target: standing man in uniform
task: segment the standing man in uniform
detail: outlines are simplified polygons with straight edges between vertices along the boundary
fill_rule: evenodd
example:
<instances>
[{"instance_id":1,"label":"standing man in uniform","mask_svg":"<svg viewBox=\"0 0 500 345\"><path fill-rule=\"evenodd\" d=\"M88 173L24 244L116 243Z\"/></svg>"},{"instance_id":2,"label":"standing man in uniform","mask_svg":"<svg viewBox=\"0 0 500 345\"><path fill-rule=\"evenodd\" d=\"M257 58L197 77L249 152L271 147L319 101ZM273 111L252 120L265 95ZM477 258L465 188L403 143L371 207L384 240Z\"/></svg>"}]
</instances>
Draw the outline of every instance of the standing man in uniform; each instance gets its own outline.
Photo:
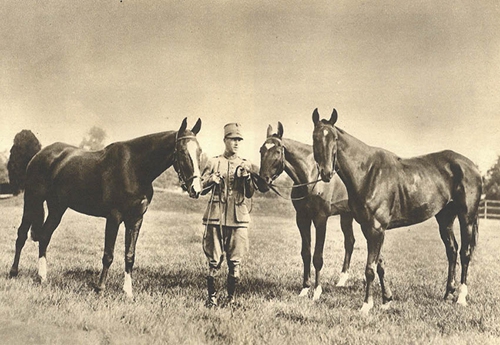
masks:
<instances>
[{"instance_id":1,"label":"standing man in uniform","mask_svg":"<svg viewBox=\"0 0 500 345\"><path fill-rule=\"evenodd\" d=\"M225 253L229 270L227 278L227 303L233 303L235 291L240 277L240 264L248 249L248 229L250 218L246 200L253 196L254 190L250 175L251 164L237 155L240 143L243 139L241 131L241 125L237 123L230 123L224 126L224 139L225 149L224 153L209 160L202 174L202 183L204 189L212 186L210 200L203 217L203 223L206 228L203 240L203 249L208 260L209 272L207 279L208 296L207 307L217 306L217 292L215 284Z\"/></svg>"}]
</instances>

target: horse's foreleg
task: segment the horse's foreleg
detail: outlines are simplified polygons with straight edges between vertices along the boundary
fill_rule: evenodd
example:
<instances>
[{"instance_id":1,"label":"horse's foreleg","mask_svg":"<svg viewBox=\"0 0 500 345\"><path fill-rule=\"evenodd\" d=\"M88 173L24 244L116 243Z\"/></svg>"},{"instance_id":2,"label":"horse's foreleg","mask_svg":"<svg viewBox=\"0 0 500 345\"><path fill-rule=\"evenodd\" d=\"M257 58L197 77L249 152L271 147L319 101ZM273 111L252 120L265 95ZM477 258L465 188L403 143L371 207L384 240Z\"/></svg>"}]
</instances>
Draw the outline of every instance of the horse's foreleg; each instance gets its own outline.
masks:
<instances>
[{"instance_id":1,"label":"horse's foreleg","mask_svg":"<svg viewBox=\"0 0 500 345\"><path fill-rule=\"evenodd\" d=\"M131 222L125 222L126 227L125 240L125 270L123 290L129 298L133 298L132 283L132 272L135 259L135 250L138 237L141 225L143 220L142 215L141 218L135 221Z\"/></svg>"},{"instance_id":2,"label":"horse's foreleg","mask_svg":"<svg viewBox=\"0 0 500 345\"><path fill-rule=\"evenodd\" d=\"M102 261L103 266L98 285L96 287L96 291L99 292L105 289L109 269L113 261L114 257L114 250L118 231L121 220L120 216L115 214L107 217L105 232L105 237L104 252L103 256Z\"/></svg>"},{"instance_id":3,"label":"horse's foreleg","mask_svg":"<svg viewBox=\"0 0 500 345\"><path fill-rule=\"evenodd\" d=\"M299 229L302 241L301 250L301 255L303 262L303 282L302 289L299 296L304 297L308 295L310 284L311 255L311 219L302 216L297 213L296 218L296 222Z\"/></svg>"},{"instance_id":4,"label":"horse's foreleg","mask_svg":"<svg viewBox=\"0 0 500 345\"><path fill-rule=\"evenodd\" d=\"M326 235L326 230L327 218L322 218L314 221L314 224L316 228L316 234L315 249L313 257L313 264L315 268L315 287L313 296L313 300L318 300L322 294L321 279L321 272L323 265L323 256L324 246Z\"/></svg>"},{"instance_id":5,"label":"horse's foreleg","mask_svg":"<svg viewBox=\"0 0 500 345\"><path fill-rule=\"evenodd\" d=\"M353 215L349 213L342 213L340 216L341 227L344 237L344 245L345 253L343 265L341 273L338 281L336 286L341 287L345 286L347 279L348 281L349 273L350 263L354 247L355 239L354 237L352 224L353 222Z\"/></svg>"},{"instance_id":6,"label":"horse's foreleg","mask_svg":"<svg viewBox=\"0 0 500 345\"><path fill-rule=\"evenodd\" d=\"M377 227L370 225L362 225L362 229L367 241L368 249L367 261L365 271L366 284L365 293L365 297L363 305L360 311L364 314L368 314L374 304L373 299L373 283L375 276L375 270L379 262L380 253L384 240L384 230L381 226Z\"/></svg>"},{"instance_id":7,"label":"horse's foreleg","mask_svg":"<svg viewBox=\"0 0 500 345\"><path fill-rule=\"evenodd\" d=\"M446 291L444 297L445 301L451 294L452 296L455 291L455 280L458 245L453 232L453 223L456 217L456 214L452 208L448 206L435 216L439 224L440 236L444 244L446 249L446 253L448 261L448 276L447 280Z\"/></svg>"}]
</instances>

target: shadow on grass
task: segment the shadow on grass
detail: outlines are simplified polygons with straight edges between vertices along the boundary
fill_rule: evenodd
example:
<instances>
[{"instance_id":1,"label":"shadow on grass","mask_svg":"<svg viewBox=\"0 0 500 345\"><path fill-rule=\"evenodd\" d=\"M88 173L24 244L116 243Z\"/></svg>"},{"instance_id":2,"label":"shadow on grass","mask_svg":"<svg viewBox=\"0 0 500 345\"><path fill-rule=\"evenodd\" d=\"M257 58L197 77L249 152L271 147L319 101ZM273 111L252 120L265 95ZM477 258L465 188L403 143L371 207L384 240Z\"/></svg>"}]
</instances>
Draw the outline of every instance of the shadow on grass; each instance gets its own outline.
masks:
<instances>
[{"instance_id":1,"label":"shadow on grass","mask_svg":"<svg viewBox=\"0 0 500 345\"><path fill-rule=\"evenodd\" d=\"M170 269L161 267L141 267L133 270L133 288L136 293L144 293L154 295L163 295L177 293L172 291L184 291L189 294L194 291L199 292L206 290L206 271L197 269L181 268ZM53 288L77 294L85 294L96 289L100 274L100 269L81 267L61 271L49 270L46 284ZM296 284L286 284L277 280L266 280L250 276L244 276L238 286L238 295L245 297L253 296L267 300L284 298L288 295L294 295L298 292ZM122 294L123 280L123 273L116 270L110 269L105 291L106 295ZM40 284L36 268L21 271L19 276L11 279L29 279L35 286ZM227 272L221 271L217 281L217 287L221 292L225 292Z\"/></svg>"},{"instance_id":2,"label":"shadow on grass","mask_svg":"<svg viewBox=\"0 0 500 345\"><path fill-rule=\"evenodd\" d=\"M133 289L136 294L143 293L148 295L195 294L206 293L206 271L198 267L188 268L180 267L170 268L162 266L141 266L133 271ZM299 296L301 286L294 281L256 277L249 272L243 274L241 281L237 288L237 294L242 298L255 298L265 300L285 300ZM68 270L58 271L49 271L47 284L56 289L77 294L86 294L96 289L100 273L100 269L85 267L77 267ZM358 300L361 293L364 289L364 284L362 280L352 280L347 287L336 287L330 284L323 285L323 294L320 301L328 304L332 307L346 306L349 300ZM108 295L121 295L124 279L123 272L111 268L109 273L106 290L102 292ZM216 281L217 288L224 296L226 292L227 271L222 269ZM33 284L39 284L36 270L31 269L20 273L32 280Z\"/></svg>"}]
</instances>

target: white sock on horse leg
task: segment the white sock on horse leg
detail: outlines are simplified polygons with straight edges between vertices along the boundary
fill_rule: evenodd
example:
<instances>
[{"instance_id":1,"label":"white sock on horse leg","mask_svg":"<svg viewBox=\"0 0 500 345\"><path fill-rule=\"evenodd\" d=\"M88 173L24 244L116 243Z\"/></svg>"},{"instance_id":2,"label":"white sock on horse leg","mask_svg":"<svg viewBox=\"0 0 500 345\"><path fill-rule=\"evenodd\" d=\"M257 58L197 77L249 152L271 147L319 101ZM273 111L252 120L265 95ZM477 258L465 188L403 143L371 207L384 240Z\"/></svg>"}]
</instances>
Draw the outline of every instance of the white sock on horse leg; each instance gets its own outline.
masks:
<instances>
[{"instance_id":1,"label":"white sock on horse leg","mask_svg":"<svg viewBox=\"0 0 500 345\"><path fill-rule=\"evenodd\" d=\"M336 285L338 287L343 287L345 286L347 281L349 277L349 273L347 272L341 272L339 278L339 279Z\"/></svg>"},{"instance_id":2,"label":"white sock on horse leg","mask_svg":"<svg viewBox=\"0 0 500 345\"><path fill-rule=\"evenodd\" d=\"M46 281L47 275L47 264L46 257L40 257L38 263L38 274L42 282Z\"/></svg>"},{"instance_id":3,"label":"white sock on horse leg","mask_svg":"<svg viewBox=\"0 0 500 345\"><path fill-rule=\"evenodd\" d=\"M468 291L467 285L463 284L461 284L458 290L459 292L457 300L457 302L455 303L465 306L467 305L466 298Z\"/></svg>"},{"instance_id":4,"label":"white sock on horse leg","mask_svg":"<svg viewBox=\"0 0 500 345\"><path fill-rule=\"evenodd\" d=\"M133 298L132 285L132 281L131 274L126 272L125 271L124 281L123 290L129 298Z\"/></svg>"}]
</instances>

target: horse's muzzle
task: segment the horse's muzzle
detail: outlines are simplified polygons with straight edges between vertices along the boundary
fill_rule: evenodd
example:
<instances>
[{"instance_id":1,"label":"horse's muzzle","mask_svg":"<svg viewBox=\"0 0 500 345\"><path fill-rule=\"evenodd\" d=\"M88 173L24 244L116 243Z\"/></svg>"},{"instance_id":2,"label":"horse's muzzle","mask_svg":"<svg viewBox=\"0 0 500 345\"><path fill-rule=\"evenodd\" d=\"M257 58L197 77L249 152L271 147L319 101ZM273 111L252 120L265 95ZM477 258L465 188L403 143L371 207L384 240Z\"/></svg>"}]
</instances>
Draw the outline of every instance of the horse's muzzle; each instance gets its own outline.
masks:
<instances>
[{"instance_id":1,"label":"horse's muzzle","mask_svg":"<svg viewBox=\"0 0 500 345\"><path fill-rule=\"evenodd\" d=\"M196 177L193 179L188 191L190 197L196 199L200 196L201 191L202 191L200 178Z\"/></svg>"},{"instance_id":2,"label":"horse's muzzle","mask_svg":"<svg viewBox=\"0 0 500 345\"><path fill-rule=\"evenodd\" d=\"M320 173L322 181L328 183L332 178L334 174L334 171L326 171L325 169L321 169Z\"/></svg>"}]
</instances>

